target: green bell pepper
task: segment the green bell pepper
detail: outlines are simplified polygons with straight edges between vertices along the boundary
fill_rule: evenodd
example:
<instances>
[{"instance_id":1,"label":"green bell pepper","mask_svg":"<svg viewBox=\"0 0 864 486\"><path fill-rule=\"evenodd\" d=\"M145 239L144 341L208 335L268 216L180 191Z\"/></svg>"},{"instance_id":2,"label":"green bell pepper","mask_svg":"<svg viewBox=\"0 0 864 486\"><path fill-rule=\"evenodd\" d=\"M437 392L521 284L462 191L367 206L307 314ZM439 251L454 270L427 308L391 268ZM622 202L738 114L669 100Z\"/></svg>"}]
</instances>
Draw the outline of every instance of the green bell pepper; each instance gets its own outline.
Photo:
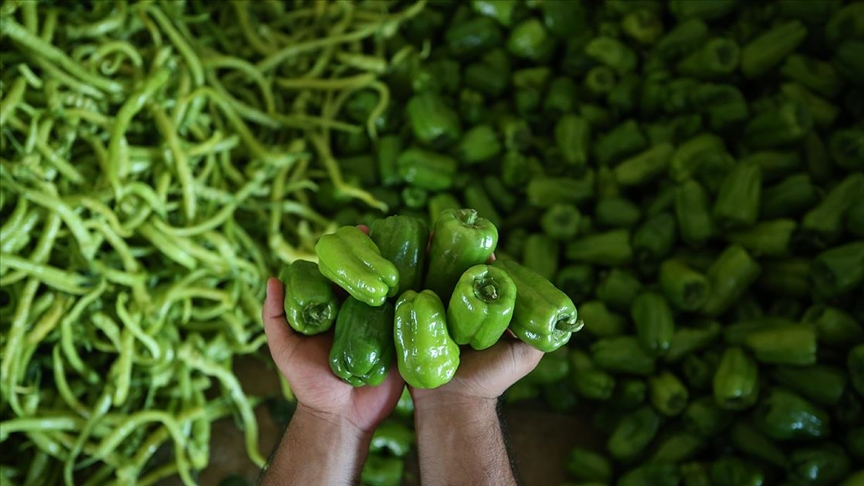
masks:
<instances>
[{"instance_id":1,"label":"green bell pepper","mask_svg":"<svg viewBox=\"0 0 864 486\"><path fill-rule=\"evenodd\" d=\"M336 318L339 305L330 281L321 274L316 263L303 260L296 260L289 265L283 267L279 277L285 286L284 304L285 314L289 325L298 332L308 335L323 333L330 329Z\"/></svg>"},{"instance_id":2,"label":"green bell pepper","mask_svg":"<svg viewBox=\"0 0 864 486\"><path fill-rule=\"evenodd\" d=\"M765 398L761 400L754 412L753 418L758 429L768 436L776 440L783 440L798 441L826 437L830 432L830 414L796 394L788 390L778 387L770 390Z\"/></svg>"},{"instance_id":3,"label":"green bell pepper","mask_svg":"<svg viewBox=\"0 0 864 486\"><path fill-rule=\"evenodd\" d=\"M661 356L668 351L675 328L675 324L669 304L661 294L649 290L637 296L631 308L631 317L633 321L638 341L648 354L655 356Z\"/></svg>"},{"instance_id":4,"label":"green bell pepper","mask_svg":"<svg viewBox=\"0 0 864 486\"><path fill-rule=\"evenodd\" d=\"M413 97L407 102L406 112L415 136L420 142L434 149L445 149L458 141L461 133L461 126L459 116L443 99L440 94L430 91L426 91Z\"/></svg>"},{"instance_id":5,"label":"green bell pepper","mask_svg":"<svg viewBox=\"0 0 864 486\"><path fill-rule=\"evenodd\" d=\"M794 391L806 398L820 405L831 406L836 405L840 400L846 387L847 375L843 369L823 364L803 367L799 366L780 366L771 371L770 375L773 381Z\"/></svg>"},{"instance_id":6,"label":"green bell pepper","mask_svg":"<svg viewBox=\"0 0 864 486\"><path fill-rule=\"evenodd\" d=\"M451 157L418 147L412 146L403 151L397 158L397 167L400 177L410 185L431 191L439 191L451 188L457 175L458 165L457 161Z\"/></svg>"},{"instance_id":7,"label":"green bell pepper","mask_svg":"<svg viewBox=\"0 0 864 486\"><path fill-rule=\"evenodd\" d=\"M670 342L669 348L663 358L664 362L671 363L678 362L687 356L708 347L718 340L721 334L721 325L717 322L712 320L702 321L696 321L693 326L687 327L677 327Z\"/></svg>"},{"instance_id":8,"label":"green bell pepper","mask_svg":"<svg viewBox=\"0 0 864 486\"><path fill-rule=\"evenodd\" d=\"M579 313L582 319L585 323L585 331L598 338L617 336L623 334L628 326L626 318L609 310L604 303L600 301L593 300L591 301L584 301L580 304Z\"/></svg>"},{"instance_id":9,"label":"green bell pepper","mask_svg":"<svg viewBox=\"0 0 864 486\"><path fill-rule=\"evenodd\" d=\"M545 385L559 382L565 379L570 371L571 367L569 359L569 348L563 347L551 353L545 353L533 370L520 381L536 385Z\"/></svg>"},{"instance_id":10,"label":"green bell pepper","mask_svg":"<svg viewBox=\"0 0 864 486\"><path fill-rule=\"evenodd\" d=\"M686 408L683 413L683 422L686 429L699 435L706 438L713 437L718 435L728 428L734 418L733 413L722 408L718 405L712 397L708 396L704 396L692 401Z\"/></svg>"},{"instance_id":11,"label":"green bell pepper","mask_svg":"<svg viewBox=\"0 0 864 486\"><path fill-rule=\"evenodd\" d=\"M375 455L369 455L366 459L361 472L361 480L362 484L370 486L398 486L401 482L404 470L404 460L397 457L390 457Z\"/></svg>"},{"instance_id":12,"label":"green bell pepper","mask_svg":"<svg viewBox=\"0 0 864 486\"><path fill-rule=\"evenodd\" d=\"M650 462L661 463L673 463L677 464L683 461L690 459L704 449L708 443L703 437L685 430L678 430L661 437L657 444L653 447L654 451L649 460Z\"/></svg>"},{"instance_id":13,"label":"green bell pepper","mask_svg":"<svg viewBox=\"0 0 864 486\"><path fill-rule=\"evenodd\" d=\"M847 349L858 344L864 343L864 327L852 315L841 309L820 304L816 304L810 307L804 314L802 321L814 326L819 343L836 348Z\"/></svg>"},{"instance_id":14,"label":"green bell pepper","mask_svg":"<svg viewBox=\"0 0 864 486\"><path fill-rule=\"evenodd\" d=\"M615 378L605 371L597 367L593 362L590 355L580 350L573 349L569 352L568 356L570 372L568 378L568 385L579 395L588 398L598 400L608 400L612 396L615 385Z\"/></svg>"},{"instance_id":15,"label":"green bell pepper","mask_svg":"<svg viewBox=\"0 0 864 486\"><path fill-rule=\"evenodd\" d=\"M747 335L744 340L744 344L753 354L757 360L764 363L802 366L815 364L817 359L816 352L818 348L815 331L812 327L804 325L794 325L754 332Z\"/></svg>"},{"instance_id":16,"label":"green bell pepper","mask_svg":"<svg viewBox=\"0 0 864 486\"><path fill-rule=\"evenodd\" d=\"M664 415L669 416L679 415L685 408L689 399L689 392L679 378L669 371L664 371L649 378L648 383L650 395L650 400L655 409Z\"/></svg>"},{"instance_id":17,"label":"green bell pepper","mask_svg":"<svg viewBox=\"0 0 864 486\"><path fill-rule=\"evenodd\" d=\"M447 330L446 313L441 299L433 292L429 290L418 292L410 290L402 294L396 303L393 333L396 347L398 370L405 381L412 387L425 389L436 388L449 382L453 377L459 365L460 348L451 338Z\"/></svg>"},{"instance_id":18,"label":"green bell pepper","mask_svg":"<svg viewBox=\"0 0 864 486\"><path fill-rule=\"evenodd\" d=\"M715 261L708 270L707 276L711 285L712 292L702 309L702 313L712 317L721 315L730 307L759 276L762 267L739 245L730 245Z\"/></svg>"},{"instance_id":19,"label":"green bell pepper","mask_svg":"<svg viewBox=\"0 0 864 486\"><path fill-rule=\"evenodd\" d=\"M647 395L647 385L644 380L636 378L620 378L616 380L616 385L610 403L615 409L629 411L633 410L641 405L645 402Z\"/></svg>"},{"instance_id":20,"label":"green bell pepper","mask_svg":"<svg viewBox=\"0 0 864 486\"><path fill-rule=\"evenodd\" d=\"M579 447L575 447L569 452L565 466L567 470L578 480L583 481L609 482L612 477L612 463L608 458L589 449Z\"/></svg>"},{"instance_id":21,"label":"green bell pepper","mask_svg":"<svg viewBox=\"0 0 864 486\"><path fill-rule=\"evenodd\" d=\"M370 443L369 450L372 454L387 450L391 454L397 457L403 457L407 455L415 441L415 433L409 428L398 421L390 420L386 420L377 427L374 432Z\"/></svg>"},{"instance_id":22,"label":"green bell pepper","mask_svg":"<svg viewBox=\"0 0 864 486\"><path fill-rule=\"evenodd\" d=\"M590 349L594 362L601 368L612 372L648 376L653 374L655 370L655 359L645 351L634 336L625 335L603 338L592 344Z\"/></svg>"},{"instance_id":23,"label":"green bell pepper","mask_svg":"<svg viewBox=\"0 0 864 486\"><path fill-rule=\"evenodd\" d=\"M642 486L646 485L657 486L677 486L680 481L680 472L677 464L654 462L648 462L622 475L616 484L618 486Z\"/></svg>"},{"instance_id":24,"label":"green bell pepper","mask_svg":"<svg viewBox=\"0 0 864 486\"><path fill-rule=\"evenodd\" d=\"M732 444L741 452L752 457L784 469L788 463L786 455L780 448L777 443L762 433L748 420L739 420L733 425L729 435Z\"/></svg>"},{"instance_id":25,"label":"green bell pepper","mask_svg":"<svg viewBox=\"0 0 864 486\"><path fill-rule=\"evenodd\" d=\"M864 282L864 242L858 241L834 247L819 254L813 261L811 268L812 278L815 290L822 296L832 298L850 292Z\"/></svg>"},{"instance_id":26,"label":"green bell pepper","mask_svg":"<svg viewBox=\"0 0 864 486\"><path fill-rule=\"evenodd\" d=\"M726 455L720 458L713 463L711 467L711 477L712 481L715 486L762 486L765 481L764 475L760 469L754 465L740 458Z\"/></svg>"},{"instance_id":27,"label":"green bell pepper","mask_svg":"<svg viewBox=\"0 0 864 486\"><path fill-rule=\"evenodd\" d=\"M439 215L434 224L433 234L428 257L429 261L425 287L433 291L444 301L449 301L453 288L463 273L472 266L486 263L496 248L498 239L498 230L492 223L478 215L477 211L470 209L461 209L457 210L446 210Z\"/></svg>"},{"instance_id":28,"label":"green bell pepper","mask_svg":"<svg viewBox=\"0 0 864 486\"><path fill-rule=\"evenodd\" d=\"M643 406L622 417L612 432L607 442L607 449L614 458L621 460L626 460L635 458L645 449L655 436L660 427L661 419L660 415L649 406Z\"/></svg>"},{"instance_id":29,"label":"green bell pepper","mask_svg":"<svg viewBox=\"0 0 864 486\"><path fill-rule=\"evenodd\" d=\"M761 167L756 163L739 161L732 170L725 178L720 186L713 209L713 215L717 224L725 230L752 226L757 220L759 215L762 180Z\"/></svg>"},{"instance_id":30,"label":"green bell pepper","mask_svg":"<svg viewBox=\"0 0 864 486\"><path fill-rule=\"evenodd\" d=\"M716 402L720 407L730 410L739 410L747 408L755 404L758 397L758 369L754 360L748 356L746 352L739 347L728 347L724 352L713 379L713 391Z\"/></svg>"},{"instance_id":31,"label":"green bell pepper","mask_svg":"<svg viewBox=\"0 0 864 486\"><path fill-rule=\"evenodd\" d=\"M558 263L559 245L557 241L542 233L532 233L526 238L522 255L522 264L526 267L548 280L552 280L558 268Z\"/></svg>"},{"instance_id":32,"label":"green bell pepper","mask_svg":"<svg viewBox=\"0 0 864 486\"><path fill-rule=\"evenodd\" d=\"M449 302L447 313L447 321L452 338L459 345L470 344L472 348L479 350L488 348L495 344L510 324L513 314L516 297L516 285L504 270L484 264L480 264L472 267L464 272L457 283Z\"/></svg>"},{"instance_id":33,"label":"green bell pepper","mask_svg":"<svg viewBox=\"0 0 864 486\"><path fill-rule=\"evenodd\" d=\"M319 259L319 269L323 275L347 291L352 297L371 306L380 306L390 297L396 296L399 287L399 270L395 265L382 256L380 251L373 241L361 230L353 226L344 226L333 233L322 236L316 245L316 252Z\"/></svg>"},{"instance_id":34,"label":"green bell pepper","mask_svg":"<svg viewBox=\"0 0 864 486\"><path fill-rule=\"evenodd\" d=\"M369 227L370 231L369 236L379 249L382 256L391 262L397 267L399 274L398 294L408 290L421 291L429 232L426 223L421 219L410 216L397 215L374 221Z\"/></svg>"},{"instance_id":35,"label":"green bell pepper","mask_svg":"<svg viewBox=\"0 0 864 486\"><path fill-rule=\"evenodd\" d=\"M544 352L554 351L568 342L572 333L579 331L584 323L578 319L577 310L569 297L537 273L511 260L501 260L492 263L493 267L504 269L516 285L516 296L514 312L510 328L515 335L528 344Z\"/></svg>"},{"instance_id":36,"label":"green bell pepper","mask_svg":"<svg viewBox=\"0 0 864 486\"><path fill-rule=\"evenodd\" d=\"M388 302L376 307L372 307L349 296L340 308L336 322L334 338L329 357L331 370L344 381L356 387L365 385L376 386L382 383L388 374L394 356L392 327L394 312L393 306Z\"/></svg>"},{"instance_id":37,"label":"green bell pepper","mask_svg":"<svg viewBox=\"0 0 864 486\"><path fill-rule=\"evenodd\" d=\"M787 468L787 481L792 484L804 484L816 486L828 486L837 484L848 476L851 468L850 458L841 446L832 442L828 442L815 446L796 449L789 456L789 464Z\"/></svg>"}]
</instances>

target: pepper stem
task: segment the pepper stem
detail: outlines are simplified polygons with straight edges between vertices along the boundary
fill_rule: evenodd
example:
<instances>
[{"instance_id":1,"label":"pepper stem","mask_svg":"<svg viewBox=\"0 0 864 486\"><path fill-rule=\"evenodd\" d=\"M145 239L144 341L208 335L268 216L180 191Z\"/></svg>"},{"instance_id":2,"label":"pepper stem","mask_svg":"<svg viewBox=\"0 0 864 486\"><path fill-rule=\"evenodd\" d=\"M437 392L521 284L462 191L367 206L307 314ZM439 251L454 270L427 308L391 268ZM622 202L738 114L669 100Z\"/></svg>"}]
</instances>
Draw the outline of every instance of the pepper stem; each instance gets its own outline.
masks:
<instances>
[{"instance_id":1,"label":"pepper stem","mask_svg":"<svg viewBox=\"0 0 864 486\"><path fill-rule=\"evenodd\" d=\"M474 293L476 297L484 302L488 303L497 301L499 297L499 285L493 278L489 277L474 279Z\"/></svg>"},{"instance_id":2,"label":"pepper stem","mask_svg":"<svg viewBox=\"0 0 864 486\"><path fill-rule=\"evenodd\" d=\"M555 329L560 331L567 332L577 332L583 327L584 323L581 319L577 319L573 316L566 315L564 316L560 316L559 319L555 325Z\"/></svg>"},{"instance_id":3,"label":"pepper stem","mask_svg":"<svg viewBox=\"0 0 864 486\"><path fill-rule=\"evenodd\" d=\"M472 209L466 209L461 212L461 216L462 222L465 226L475 226L478 218L478 214L476 210Z\"/></svg>"},{"instance_id":4,"label":"pepper stem","mask_svg":"<svg viewBox=\"0 0 864 486\"><path fill-rule=\"evenodd\" d=\"M303 313L304 321L307 327L313 328L321 326L321 324L331 318L331 306L325 303L321 304L314 304L306 306Z\"/></svg>"}]
</instances>

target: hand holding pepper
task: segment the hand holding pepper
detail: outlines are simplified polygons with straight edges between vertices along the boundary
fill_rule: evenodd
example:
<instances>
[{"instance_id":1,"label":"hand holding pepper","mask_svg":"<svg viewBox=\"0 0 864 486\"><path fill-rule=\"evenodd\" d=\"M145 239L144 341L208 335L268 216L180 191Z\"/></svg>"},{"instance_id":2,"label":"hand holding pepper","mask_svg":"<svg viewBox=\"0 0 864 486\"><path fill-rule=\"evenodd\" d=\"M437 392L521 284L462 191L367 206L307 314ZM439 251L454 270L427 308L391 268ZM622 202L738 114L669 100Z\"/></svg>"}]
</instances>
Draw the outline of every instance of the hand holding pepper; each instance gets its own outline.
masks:
<instances>
[{"instance_id":1,"label":"hand holding pepper","mask_svg":"<svg viewBox=\"0 0 864 486\"><path fill-rule=\"evenodd\" d=\"M309 336L304 336L294 331L286 321L284 306L284 287L278 280L272 277L267 283L267 296L263 306L262 317L271 355L278 368L288 381L297 398L297 409L270 467L264 484L284 484L288 482L333 484L347 482L354 476L343 478L341 474L359 474L372 434L377 426L394 408L405 385L398 373L390 372L380 385L355 388L338 377L330 370L329 359L333 338L332 332Z\"/></svg>"}]
</instances>

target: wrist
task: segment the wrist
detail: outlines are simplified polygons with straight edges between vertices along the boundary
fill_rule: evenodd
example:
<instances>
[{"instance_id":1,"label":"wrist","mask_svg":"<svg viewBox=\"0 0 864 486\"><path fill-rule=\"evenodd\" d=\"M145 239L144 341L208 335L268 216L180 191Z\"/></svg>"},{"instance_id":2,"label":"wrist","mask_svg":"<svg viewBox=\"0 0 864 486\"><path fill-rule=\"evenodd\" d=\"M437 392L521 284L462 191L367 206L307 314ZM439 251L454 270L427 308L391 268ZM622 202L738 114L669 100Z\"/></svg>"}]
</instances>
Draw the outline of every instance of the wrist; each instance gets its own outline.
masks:
<instances>
[{"instance_id":1,"label":"wrist","mask_svg":"<svg viewBox=\"0 0 864 486\"><path fill-rule=\"evenodd\" d=\"M314 430L321 433L323 436L338 437L343 441L353 444L368 444L371 439L373 430L369 431L357 425L342 415L322 411L311 408L299 403L291 420L292 423L296 421L307 430Z\"/></svg>"},{"instance_id":2,"label":"wrist","mask_svg":"<svg viewBox=\"0 0 864 486\"><path fill-rule=\"evenodd\" d=\"M418 418L434 418L439 416L450 421L461 421L498 420L497 410L498 400L494 398L478 397L443 391L428 392L424 391L416 391L411 395L414 400L415 414Z\"/></svg>"}]
</instances>

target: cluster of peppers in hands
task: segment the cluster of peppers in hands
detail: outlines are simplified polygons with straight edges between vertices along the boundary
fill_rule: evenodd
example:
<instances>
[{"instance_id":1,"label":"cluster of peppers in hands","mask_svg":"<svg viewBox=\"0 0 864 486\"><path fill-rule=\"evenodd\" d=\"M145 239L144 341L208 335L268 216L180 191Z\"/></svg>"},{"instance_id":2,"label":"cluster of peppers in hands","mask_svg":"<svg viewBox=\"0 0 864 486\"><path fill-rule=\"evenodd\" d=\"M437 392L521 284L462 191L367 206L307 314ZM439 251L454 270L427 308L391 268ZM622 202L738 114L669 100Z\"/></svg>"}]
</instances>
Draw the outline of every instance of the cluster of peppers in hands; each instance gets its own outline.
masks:
<instances>
[{"instance_id":1,"label":"cluster of peppers in hands","mask_svg":"<svg viewBox=\"0 0 864 486\"><path fill-rule=\"evenodd\" d=\"M452 380L460 362L460 345L469 345L477 351L494 345L509 328L517 338L542 351L551 352L563 346L582 325L572 300L541 275L511 260L491 260L498 241L497 227L472 209L446 209L435 220L432 235L424 220L410 216L398 215L373 221L367 234L355 226L343 226L334 233L322 236L316 246L319 263L297 260L283 269L280 278L286 286L285 311L290 327L308 336L325 332L335 325L335 333L330 355L330 366L335 374L353 386L378 385L385 379L395 356L400 374L409 385L416 388L436 388ZM332 283L344 289L349 295L340 305Z\"/></svg>"}]
</instances>

